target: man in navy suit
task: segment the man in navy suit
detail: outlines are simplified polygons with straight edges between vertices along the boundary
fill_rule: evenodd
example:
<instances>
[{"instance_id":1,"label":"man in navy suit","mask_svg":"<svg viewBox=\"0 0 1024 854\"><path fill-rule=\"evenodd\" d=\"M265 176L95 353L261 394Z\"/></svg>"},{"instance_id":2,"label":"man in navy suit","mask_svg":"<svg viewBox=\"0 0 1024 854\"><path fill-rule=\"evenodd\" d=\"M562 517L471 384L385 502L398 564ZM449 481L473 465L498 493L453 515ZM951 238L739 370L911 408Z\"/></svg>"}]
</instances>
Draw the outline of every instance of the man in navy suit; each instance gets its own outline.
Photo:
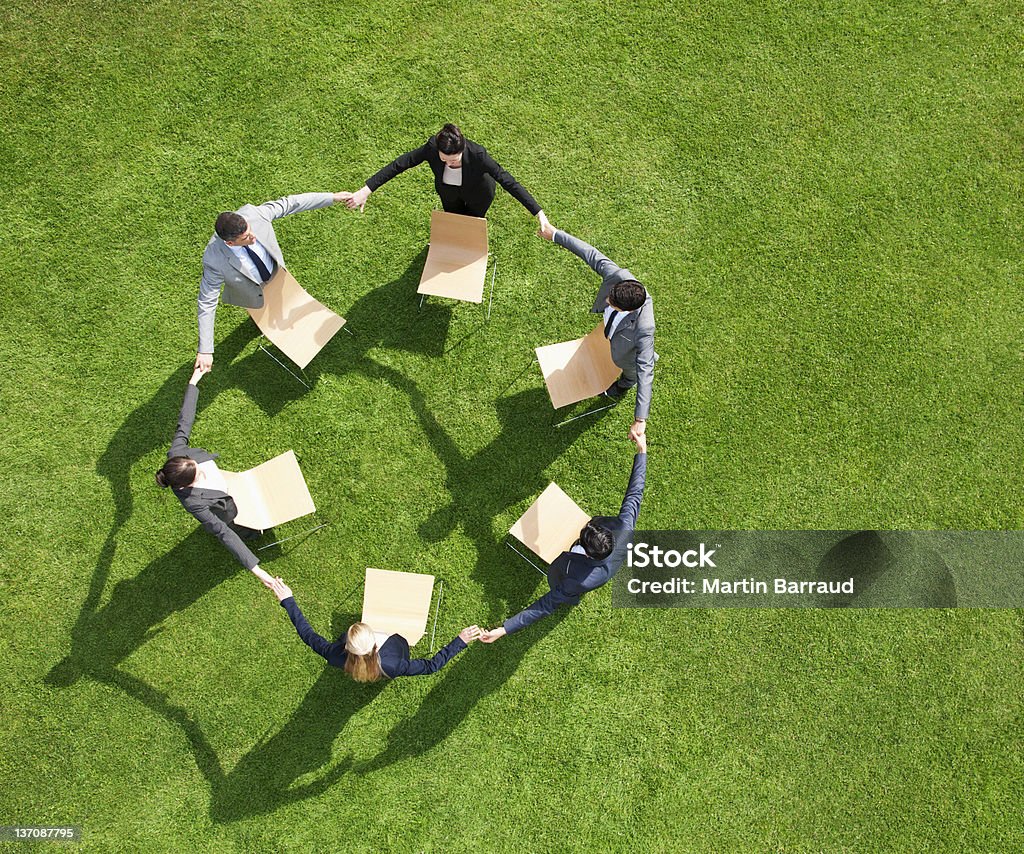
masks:
<instances>
[{"instance_id":1,"label":"man in navy suit","mask_svg":"<svg viewBox=\"0 0 1024 854\"><path fill-rule=\"evenodd\" d=\"M506 620L502 626L484 632L480 639L486 643L492 643L504 635L513 633L552 613L557 607L577 605L584 594L606 584L623 565L637 520L644 490L647 458L645 433L634 438L637 448L627 489L618 517L594 517L581 531L579 541L568 551L562 553L550 564L547 575L550 591L518 614Z\"/></svg>"}]
</instances>

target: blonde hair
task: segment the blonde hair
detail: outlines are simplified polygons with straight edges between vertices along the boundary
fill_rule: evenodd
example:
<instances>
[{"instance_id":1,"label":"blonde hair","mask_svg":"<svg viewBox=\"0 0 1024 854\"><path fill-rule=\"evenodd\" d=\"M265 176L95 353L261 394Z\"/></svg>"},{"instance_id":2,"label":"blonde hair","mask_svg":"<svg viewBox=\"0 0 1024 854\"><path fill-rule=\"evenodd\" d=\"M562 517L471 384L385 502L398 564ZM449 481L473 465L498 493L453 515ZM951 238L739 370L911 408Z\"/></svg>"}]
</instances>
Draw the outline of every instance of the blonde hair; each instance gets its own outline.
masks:
<instances>
[{"instance_id":1,"label":"blonde hair","mask_svg":"<svg viewBox=\"0 0 1024 854\"><path fill-rule=\"evenodd\" d=\"M344 669L356 682L374 682L379 680L384 676L373 630L367 623L357 622L350 627L347 633L345 647L347 653Z\"/></svg>"}]
</instances>

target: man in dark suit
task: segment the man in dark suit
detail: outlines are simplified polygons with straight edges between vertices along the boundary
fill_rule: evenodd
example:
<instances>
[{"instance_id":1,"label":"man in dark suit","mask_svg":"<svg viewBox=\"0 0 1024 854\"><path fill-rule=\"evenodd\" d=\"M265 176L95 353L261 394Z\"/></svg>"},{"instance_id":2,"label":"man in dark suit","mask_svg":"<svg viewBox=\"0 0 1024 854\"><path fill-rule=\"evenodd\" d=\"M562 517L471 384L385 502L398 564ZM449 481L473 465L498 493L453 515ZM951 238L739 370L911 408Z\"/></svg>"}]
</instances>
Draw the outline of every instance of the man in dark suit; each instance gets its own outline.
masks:
<instances>
[{"instance_id":1,"label":"man in dark suit","mask_svg":"<svg viewBox=\"0 0 1024 854\"><path fill-rule=\"evenodd\" d=\"M577 605L584 594L598 588L612 579L625 561L629 544L638 518L645 482L647 456L645 434L636 437L637 450L627 490L618 517L595 517L580 531L580 538L570 550L562 553L550 564L547 575L550 591L518 614L504 621L503 626L486 631L481 636L482 642L491 643L503 636L517 631L550 614L558 607Z\"/></svg>"},{"instance_id":2,"label":"man in dark suit","mask_svg":"<svg viewBox=\"0 0 1024 854\"><path fill-rule=\"evenodd\" d=\"M499 184L537 218L542 228L550 225L541 207L527 190L509 173L500 166L483 146L465 138L459 128L453 124L446 124L439 133L429 139L421 146L401 155L369 178L364 186L354 193L342 194L349 208L364 208L369 195L397 175L424 162L428 163L435 176L435 187L445 212L481 217L485 216L496 194L496 184Z\"/></svg>"},{"instance_id":3,"label":"man in dark suit","mask_svg":"<svg viewBox=\"0 0 1024 854\"><path fill-rule=\"evenodd\" d=\"M623 373L603 394L616 401L633 386L637 387L634 420L628 435L632 440L645 432L651 401L654 367L658 357L654 349L655 324L652 297L628 269L620 267L592 246L577 238L548 224L540 229L539 235L562 246L582 259L603 279L591 311L603 315L606 336L609 340L612 360Z\"/></svg>"}]
</instances>

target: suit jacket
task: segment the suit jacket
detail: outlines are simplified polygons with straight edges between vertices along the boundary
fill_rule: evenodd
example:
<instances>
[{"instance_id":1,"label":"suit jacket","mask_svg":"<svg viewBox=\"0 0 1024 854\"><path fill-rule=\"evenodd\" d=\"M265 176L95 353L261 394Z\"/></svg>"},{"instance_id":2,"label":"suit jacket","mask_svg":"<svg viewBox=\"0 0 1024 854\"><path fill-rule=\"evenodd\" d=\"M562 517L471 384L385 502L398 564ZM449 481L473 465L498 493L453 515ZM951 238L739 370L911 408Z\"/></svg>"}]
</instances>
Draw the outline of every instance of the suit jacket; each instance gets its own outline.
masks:
<instances>
[{"instance_id":1,"label":"suit jacket","mask_svg":"<svg viewBox=\"0 0 1024 854\"><path fill-rule=\"evenodd\" d=\"M199 353L212 353L214 349L214 331L215 315L219 296L227 304L250 308L261 308L263 304L263 284L248 277L236 255L215 233L210 239L203 254L203 267L198 299ZM247 203L236 212L243 216L260 243L266 248L278 266L285 266L283 256L272 224L275 219L295 213L323 208L333 204L333 193L308 193L289 196L255 206Z\"/></svg>"},{"instance_id":2,"label":"suit jacket","mask_svg":"<svg viewBox=\"0 0 1024 854\"><path fill-rule=\"evenodd\" d=\"M607 528L613 533L615 544L611 553L603 559L593 559L584 554L564 552L550 564L547 575L550 591L518 614L506 620L503 625L507 633L511 634L554 612L557 607L577 605L584 594L601 586L613 578L624 562L636 523L644 490L647 458L646 453L637 453L635 457L627 490L618 517L595 517L594 522Z\"/></svg>"},{"instance_id":3,"label":"suit jacket","mask_svg":"<svg viewBox=\"0 0 1024 854\"><path fill-rule=\"evenodd\" d=\"M426 161L434 173L436 190L443 199L453 192L460 196L475 215L483 216L495 195L495 181L499 184L525 207L534 216L542 209L529 192L510 174L499 165L484 147L467 139L462 158L462 187L454 188L442 183L445 165L439 155L435 136L430 138L421 146L400 156L373 175L365 184L372 192L397 175Z\"/></svg>"},{"instance_id":4,"label":"suit jacket","mask_svg":"<svg viewBox=\"0 0 1024 854\"><path fill-rule=\"evenodd\" d=\"M409 644L402 635L392 634L379 649L382 670L389 678L430 674L439 670L467 646L458 636L430 659L411 659ZM347 657L345 646L347 635L343 635L333 644L312 630L293 596L281 601L301 639L332 666L343 668Z\"/></svg>"},{"instance_id":5,"label":"suit jacket","mask_svg":"<svg viewBox=\"0 0 1024 854\"><path fill-rule=\"evenodd\" d=\"M627 376L637 382L635 419L646 420L649 414L655 362L657 358L654 348L655 323L652 297L648 291L647 299L640 308L630 313L620 321L610 340L612 360ZM557 230L554 237L555 242L582 258L603 279L591 312L601 314L606 307L611 288L617 282L636 279L630 271L617 265L592 246L565 232Z\"/></svg>"},{"instance_id":6,"label":"suit jacket","mask_svg":"<svg viewBox=\"0 0 1024 854\"><path fill-rule=\"evenodd\" d=\"M237 514L237 507L233 499L226 493L218 490L190 487L178 488L172 487L173 492L185 508L239 560L249 570L259 564L259 560L230 526ZM189 447L188 442L195 417L198 398L198 387L190 383L187 387L178 423L170 449L167 454L168 458L180 456L189 457L199 463L218 458L218 455L200 448Z\"/></svg>"}]
</instances>

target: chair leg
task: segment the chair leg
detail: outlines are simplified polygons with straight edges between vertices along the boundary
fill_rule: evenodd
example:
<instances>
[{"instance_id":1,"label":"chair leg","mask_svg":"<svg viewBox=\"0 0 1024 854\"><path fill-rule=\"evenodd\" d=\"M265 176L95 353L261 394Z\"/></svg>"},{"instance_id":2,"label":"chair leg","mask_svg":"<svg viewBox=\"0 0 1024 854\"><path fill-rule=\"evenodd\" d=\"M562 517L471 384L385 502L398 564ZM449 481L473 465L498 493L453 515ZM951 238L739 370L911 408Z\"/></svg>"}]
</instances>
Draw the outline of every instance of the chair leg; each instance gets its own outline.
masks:
<instances>
[{"instance_id":1,"label":"chair leg","mask_svg":"<svg viewBox=\"0 0 1024 854\"><path fill-rule=\"evenodd\" d=\"M311 389L310 384L290 369L267 348L263 345L263 340L261 339L257 347L269 356L288 373L308 389Z\"/></svg>"},{"instance_id":2,"label":"chair leg","mask_svg":"<svg viewBox=\"0 0 1024 854\"><path fill-rule=\"evenodd\" d=\"M547 578L547 573L522 552L518 549L506 538L505 544L534 568L543 576Z\"/></svg>"},{"instance_id":3,"label":"chair leg","mask_svg":"<svg viewBox=\"0 0 1024 854\"><path fill-rule=\"evenodd\" d=\"M318 525L303 532L289 536L257 548L257 550L262 550L288 541L300 537L306 536L323 528L329 525L329 521L326 521Z\"/></svg>"},{"instance_id":4,"label":"chair leg","mask_svg":"<svg viewBox=\"0 0 1024 854\"><path fill-rule=\"evenodd\" d=\"M492 279L490 289L490 295L486 319L489 323L493 301L493 295L496 272L497 264L497 257L492 255L494 262L492 266Z\"/></svg>"},{"instance_id":5,"label":"chair leg","mask_svg":"<svg viewBox=\"0 0 1024 854\"><path fill-rule=\"evenodd\" d=\"M430 650L432 654L435 650L434 643L435 643L436 627L443 595L443 579L439 579L439 592L437 604L435 609L435 613L432 630L430 645Z\"/></svg>"},{"instance_id":6,"label":"chair leg","mask_svg":"<svg viewBox=\"0 0 1024 854\"><path fill-rule=\"evenodd\" d=\"M596 408L583 413L556 424L555 427L559 428L574 421L606 410L614 407L617 404L613 403L608 405Z\"/></svg>"}]
</instances>

